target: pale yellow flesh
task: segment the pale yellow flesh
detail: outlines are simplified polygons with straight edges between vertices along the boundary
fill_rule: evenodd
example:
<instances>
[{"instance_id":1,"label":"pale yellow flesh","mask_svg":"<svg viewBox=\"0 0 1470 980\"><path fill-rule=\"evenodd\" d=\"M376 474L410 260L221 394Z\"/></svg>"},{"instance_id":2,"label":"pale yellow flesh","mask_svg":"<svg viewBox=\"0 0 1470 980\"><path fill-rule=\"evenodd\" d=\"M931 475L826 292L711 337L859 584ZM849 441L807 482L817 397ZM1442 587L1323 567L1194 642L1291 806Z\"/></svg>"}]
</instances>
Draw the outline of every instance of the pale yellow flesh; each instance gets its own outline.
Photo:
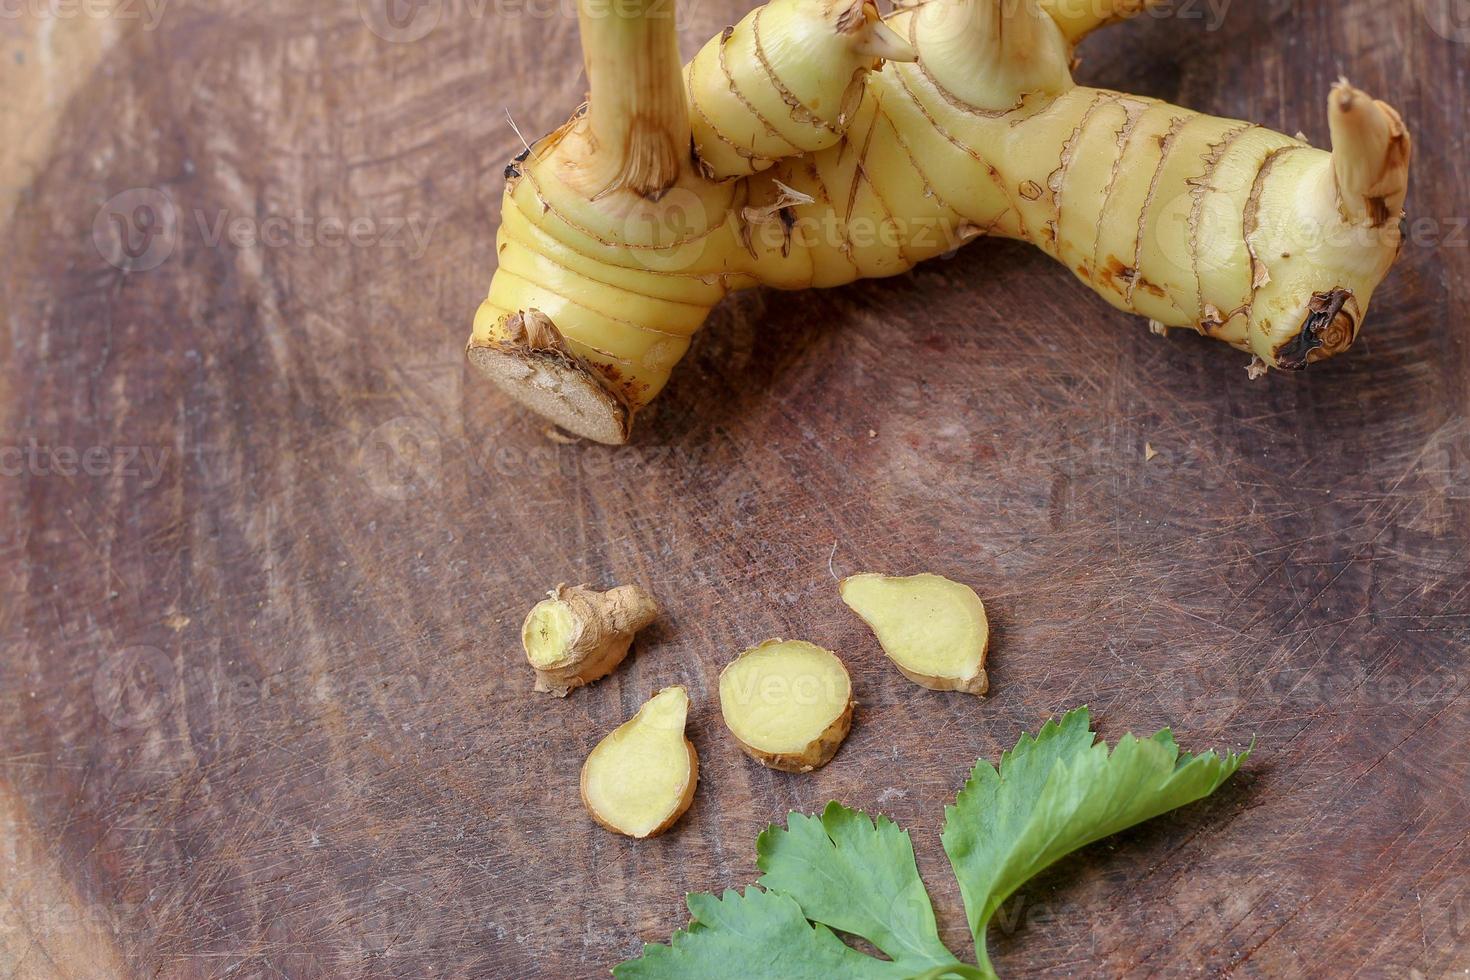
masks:
<instances>
[{"instance_id":1,"label":"pale yellow flesh","mask_svg":"<svg viewBox=\"0 0 1470 980\"><path fill-rule=\"evenodd\" d=\"M523 645L532 664L539 667L549 666L564 658L577 630L575 616L567 603L552 598L540 602L533 608L523 629Z\"/></svg>"},{"instance_id":2,"label":"pale yellow flesh","mask_svg":"<svg viewBox=\"0 0 1470 980\"><path fill-rule=\"evenodd\" d=\"M775 754L797 754L822 737L845 712L852 695L850 680L840 660L833 653L803 640L767 643L741 654L721 675L719 692L723 717L735 738L758 751Z\"/></svg>"},{"instance_id":3,"label":"pale yellow flesh","mask_svg":"<svg viewBox=\"0 0 1470 980\"><path fill-rule=\"evenodd\" d=\"M610 733L591 751L583 767L582 788L584 802L599 822L631 837L644 837L660 830L685 804L693 773L689 749L684 733L689 703L684 687L664 688L642 706L634 717Z\"/></svg>"},{"instance_id":4,"label":"pale yellow flesh","mask_svg":"<svg viewBox=\"0 0 1470 980\"><path fill-rule=\"evenodd\" d=\"M968 681L981 672L988 638L988 622L981 601L972 588L931 573L899 578L867 573L849 577L841 583L842 600L872 628L886 654L906 671L926 677Z\"/></svg>"}]
</instances>

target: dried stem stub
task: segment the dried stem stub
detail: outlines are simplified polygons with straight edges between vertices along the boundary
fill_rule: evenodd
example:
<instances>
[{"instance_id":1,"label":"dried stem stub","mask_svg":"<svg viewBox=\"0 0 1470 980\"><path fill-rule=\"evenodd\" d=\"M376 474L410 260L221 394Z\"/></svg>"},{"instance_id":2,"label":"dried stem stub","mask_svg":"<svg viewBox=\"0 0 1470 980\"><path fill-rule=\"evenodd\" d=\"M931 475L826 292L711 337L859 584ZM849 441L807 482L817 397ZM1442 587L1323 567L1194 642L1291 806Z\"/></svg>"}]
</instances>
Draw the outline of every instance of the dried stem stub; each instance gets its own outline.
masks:
<instances>
[{"instance_id":1,"label":"dried stem stub","mask_svg":"<svg viewBox=\"0 0 1470 980\"><path fill-rule=\"evenodd\" d=\"M1349 220L1370 222L1375 229L1401 216L1407 190L1409 166L1412 153L1411 139L1398 112L1386 103L1372 98L1343 79L1333 87L1329 100L1329 114L1334 172L1343 209Z\"/></svg>"}]
</instances>

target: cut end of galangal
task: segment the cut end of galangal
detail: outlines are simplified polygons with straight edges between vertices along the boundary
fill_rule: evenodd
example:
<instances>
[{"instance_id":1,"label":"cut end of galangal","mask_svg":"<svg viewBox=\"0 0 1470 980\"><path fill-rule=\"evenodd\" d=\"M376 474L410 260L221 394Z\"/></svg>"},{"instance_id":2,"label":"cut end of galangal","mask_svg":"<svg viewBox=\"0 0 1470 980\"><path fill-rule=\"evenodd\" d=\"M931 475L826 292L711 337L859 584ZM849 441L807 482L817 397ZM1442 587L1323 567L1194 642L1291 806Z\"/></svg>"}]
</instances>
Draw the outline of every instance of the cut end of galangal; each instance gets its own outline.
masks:
<instances>
[{"instance_id":1,"label":"cut end of galangal","mask_svg":"<svg viewBox=\"0 0 1470 980\"><path fill-rule=\"evenodd\" d=\"M825 765L833 757L850 730L854 706L850 678L840 658L832 652L808 642L773 639L742 653L721 672L719 687L722 718L744 752L762 764L786 772L807 772Z\"/></svg>"},{"instance_id":2,"label":"cut end of galangal","mask_svg":"<svg viewBox=\"0 0 1470 980\"><path fill-rule=\"evenodd\" d=\"M569 587L561 583L530 610L522 626L522 645L536 678L535 690L564 697L570 690L609 675L626 657L636 632L653 621L660 610L653 596L637 586L620 586L602 593L585 585Z\"/></svg>"},{"instance_id":3,"label":"cut end of galangal","mask_svg":"<svg viewBox=\"0 0 1470 980\"><path fill-rule=\"evenodd\" d=\"M548 598L534 606L523 625L522 638L528 660L533 667L541 669L549 668L566 662L575 646L580 630L580 625L569 604L558 598Z\"/></svg>"},{"instance_id":4,"label":"cut end of galangal","mask_svg":"<svg viewBox=\"0 0 1470 980\"><path fill-rule=\"evenodd\" d=\"M698 778L698 759L694 748L684 735L689 705L687 690L680 685L662 689L640 707L632 718L605 737L588 755L581 772L581 794L584 805L596 823L611 831L642 840L666 831L691 805Z\"/></svg>"},{"instance_id":5,"label":"cut end of galangal","mask_svg":"<svg viewBox=\"0 0 1470 980\"><path fill-rule=\"evenodd\" d=\"M886 655L909 680L929 689L982 695L989 689L985 664L990 630L983 604L972 588L931 573L902 577L865 573L844 578L840 586L843 601L871 627Z\"/></svg>"},{"instance_id":6,"label":"cut end of galangal","mask_svg":"<svg viewBox=\"0 0 1470 980\"><path fill-rule=\"evenodd\" d=\"M568 432L600 443L618 445L628 442L633 414L622 400L606 386L598 372L587 361L570 350L550 319L533 310L511 315L505 322L504 335L492 341L472 340L466 351L471 363L512 398Z\"/></svg>"}]
</instances>

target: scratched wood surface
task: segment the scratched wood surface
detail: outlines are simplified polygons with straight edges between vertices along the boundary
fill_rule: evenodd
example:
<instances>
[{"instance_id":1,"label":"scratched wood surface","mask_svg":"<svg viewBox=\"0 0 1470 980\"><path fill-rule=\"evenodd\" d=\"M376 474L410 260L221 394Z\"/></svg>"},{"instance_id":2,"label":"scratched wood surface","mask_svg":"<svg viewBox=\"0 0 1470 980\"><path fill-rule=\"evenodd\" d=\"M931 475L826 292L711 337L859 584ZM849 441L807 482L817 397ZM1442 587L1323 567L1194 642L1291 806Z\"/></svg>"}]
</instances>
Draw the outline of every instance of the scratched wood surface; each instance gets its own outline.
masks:
<instances>
[{"instance_id":1,"label":"scratched wood surface","mask_svg":"<svg viewBox=\"0 0 1470 980\"><path fill-rule=\"evenodd\" d=\"M1248 381L1244 356L1193 337L1154 338L1027 247L985 241L901 278L821 294L743 294L721 308L628 448L560 444L465 371L461 346L491 271L503 165L527 135L551 129L582 96L574 21L558 3L434 0L415 6L177 1L82 14L30 3L0 22L0 242L0 596L0 977L593 977L684 922L682 894L751 882L755 833L786 812L840 799L910 826L949 941L968 953L959 901L937 843L941 814L976 755L994 758L1024 727L1085 701L1107 737L1173 723L1186 747L1258 745L1242 775L1214 798L1062 861L1002 913L993 948L1003 976L1449 977L1470 968L1470 713L1470 368L1463 313L1470 300L1466 128L1470 27L1447 0L1178 3L1175 20L1141 20L1089 41L1080 77L1325 140L1324 89L1339 73L1400 105L1418 140L1409 246L1350 355L1295 375ZM853 734L830 767L806 777L767 772L738 753L720 725L713 684L730 655L769 635L810 638L845 655L861 702ZM976 585L996 625L990 698L920 692L895 673L835 594L833 571L938 571ZM635 844L592 827L576 800L576 773L586 751L657 685L688 684L703 778L692 810L666 838ZM521 616L559 580L648 585L668 608L616 675L561 702L534 695L516 642ZM736 0L701 0L682 13L687 50L742 14Z\"/></svg>"}]
</instances>

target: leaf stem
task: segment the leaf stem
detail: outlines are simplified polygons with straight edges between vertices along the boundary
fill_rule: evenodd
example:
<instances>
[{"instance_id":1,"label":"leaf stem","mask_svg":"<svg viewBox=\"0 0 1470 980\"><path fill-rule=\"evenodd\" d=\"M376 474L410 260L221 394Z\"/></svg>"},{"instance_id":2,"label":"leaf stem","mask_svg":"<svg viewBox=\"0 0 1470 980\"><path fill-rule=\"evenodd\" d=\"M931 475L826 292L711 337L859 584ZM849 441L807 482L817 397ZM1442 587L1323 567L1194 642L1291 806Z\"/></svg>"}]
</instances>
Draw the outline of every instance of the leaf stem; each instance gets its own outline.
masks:
<instances>
[{"instance_id":1,"label":"leaf stem","mask_svg":"<svg viewBox=\"0 0 1470 980\"><path fill-rule=\"evenodd\" d=\"M952 964L937 966L921 974L915 976L910 980L945 980L945 978L960 978L960 980L996 980L996 975L993 970L962 963L956 962Z\"/></svg>"},{"instance_id":2,"label":"leaf stem","mask_svg":"<svg viewBox=\"0 0 1470 980\"><path fill-rule=\"evenodd\" d=\"M687 156L690 137L689 113L684 90L675 24L675 4L662 0L578 0L578 20L589 91L588 113L598 170L607 180L597 195L624 188L646 197L656 198L677 179L681 161Z\"/></svg>"}]
</instances>

